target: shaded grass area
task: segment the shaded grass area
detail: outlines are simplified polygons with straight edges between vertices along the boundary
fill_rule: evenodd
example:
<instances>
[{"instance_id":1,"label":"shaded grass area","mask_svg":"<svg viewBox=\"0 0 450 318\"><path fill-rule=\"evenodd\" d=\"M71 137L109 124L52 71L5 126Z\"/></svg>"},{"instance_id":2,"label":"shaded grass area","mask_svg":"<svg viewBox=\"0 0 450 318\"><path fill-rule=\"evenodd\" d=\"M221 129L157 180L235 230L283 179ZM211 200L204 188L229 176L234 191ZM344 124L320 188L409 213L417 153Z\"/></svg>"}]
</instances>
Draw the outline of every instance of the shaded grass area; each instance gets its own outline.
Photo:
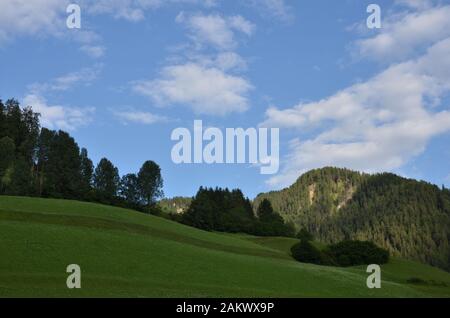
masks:
<instances>
[{"instance_id":1,"label":"shaded grass area","mask_svg":"<svg viewBox=\"0 0 450 318\"><path fill-rule=\"evenodd\" d=\"M25 212L18 213L0 210L0 220L9 221L19 221L23 222L48 224L77 227L82 227L101 230L116 230L165 239L192 245L218 250L231 252L239 254L261 256L288 259L288 255L276 252L269 249L260 249L231 246L192 237L175 232L171 232L166 230L160 230L144 225L131 223L121 222L94 217L55 215Z\"/></svg>"},{"instance_id":2,"label":"shaded grass area","mask_svg":"<svg viewBox=\"0 0 450 318\"><path fill-rule=\"evenodd\" d=\"M364 268L337 268L297 263L289 257L290 246L297 240L284 238L262 238L245 235L235 235L205 232L160 218L112 207L72 201L6 197L0 197L0 296L49 297L57 296L64 297L419 297L450 296L450 288L445 286L407 284L407 279L414 276L427 280L450 282L450 274L425 265L399 260L383 266L383 283L381 290L369 290L366 286L367 275ZM79 264L82 271L82 287L79 291L66 289L66 267L70 264Z\"/></svg>"},{"instance_id":3,"label":"shaded grass area","mask_svg":"<svg viewBox=\"0 0 450 318\"><path fill-rule=\"evenodd\" d=\"M298 243L299 240L293 238L273 237L251 237L247 238L249 241L254 242L262 246L269 247L280 252L281 252L286 255L291 255L291 251L290 250L293 245L297 243Z\"/></svg>"}]
</instances>

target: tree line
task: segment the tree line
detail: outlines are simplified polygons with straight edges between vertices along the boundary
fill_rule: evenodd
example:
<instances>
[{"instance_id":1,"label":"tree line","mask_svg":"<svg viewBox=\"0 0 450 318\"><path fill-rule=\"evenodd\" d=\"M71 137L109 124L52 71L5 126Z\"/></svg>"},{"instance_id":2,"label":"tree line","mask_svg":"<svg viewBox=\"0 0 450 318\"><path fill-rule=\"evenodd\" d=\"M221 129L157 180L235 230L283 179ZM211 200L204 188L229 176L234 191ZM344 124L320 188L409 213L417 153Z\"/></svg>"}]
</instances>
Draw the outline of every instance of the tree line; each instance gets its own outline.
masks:
<instances>
[{"instance_id":1,"label":"tree line","mask_svg":"<svg viewBox=\"0 0 450 318\"><path fill-rule=\"evenodd\" d=\"M4 103L0 99L0 194L9 195L16 195L83 200L128 207L141 210L154 208L155 202L164 195L162 191L163 183L160 166L152 161L145 161L138 173L130 173L120 177L118 169L109 159L103 158L95 167L85 148L80 149L74 139L66 132L41 128L39 119L40 115L34 112L31 107L21 108L19 102L13 98Z\"/></svg>"},{"instance_id":2,"label":"tree line","mask_svg":"<svg viewBox=\"0 0 450 318\"><path fill-rule=\"evenodd\" d=\"M34 112L31 107L22 108L17 100L11 99L3 103L0 99L0 194L52 198L69 199L96 202L130 208L164 216L161 212L162 208L155 204L163 195L163 181L160 167L154 161L146 161L137 173L131 173L120 176L118 168L107 158L102 158L95 167L89 156L87 149L79 147L75 140L67 132L51 130L40 126L39 114ZM278 213L274 211L269 201L262 202L256 214L253 212L252 203L240 190L216 189L201 188L193 199L183 200L185 213L181 216L169 216L174 220L206 230L230 232L240 232L260 235L283 236L295 236L293 224L286 224Z\"/></svg>"},{"instance_id":3,"label":"tree line","mask_svg":"<svg viewBox=\"0 0 450 318\"><path fill-rule=\"evenodd\" d=\"M293 224L286 224L280 215L273 210L271 203L267 200L262 201L257 210L256 215L253 210L251 201L243 195L242 191L238 189L233 190L218 188L205 188L201 186L186 212L182 214L180 221L185 224L209 231L216 231L236 233L246 233L261 236L295 236L295 230Z\"/></svg>"}]
</instances>

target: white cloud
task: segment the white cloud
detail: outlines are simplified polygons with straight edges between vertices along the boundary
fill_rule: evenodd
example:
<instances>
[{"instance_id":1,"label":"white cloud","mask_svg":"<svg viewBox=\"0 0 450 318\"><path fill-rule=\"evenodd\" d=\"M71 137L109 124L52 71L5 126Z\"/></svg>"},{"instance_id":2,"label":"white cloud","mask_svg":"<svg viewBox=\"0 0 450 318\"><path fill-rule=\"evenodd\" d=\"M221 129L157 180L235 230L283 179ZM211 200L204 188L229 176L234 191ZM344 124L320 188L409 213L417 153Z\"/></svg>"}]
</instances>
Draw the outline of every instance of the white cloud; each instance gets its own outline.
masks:
<instances>
[{"instance_id":1,"label":"white cloud","mask_svg":"<svg viewBox=\"0 0 450 318\"><path fill-rule=\"evenodd\" d=\"M244 0L248 3L259 10L263 15L268 16L274 17L282 21L286 22L290 22L295 17L292 13L292 8L286 4L286 1L282 0Z\"/></svg>"},{"instance_id":2,"label":"white cloud","mask_svg":"<svg viewBox=\"0 0 450 318\"><path fill-rule=\"evenodd\" d=\"M92 82L97 79L100 72L102 68L102 64L97 64L91 67L84 68L78 71L71 72L45 83L35 83L29 86L30 90L34 93L38 93L40 94L46 91L65 91L71 89L80 84L87 86L91 85Z\"/></svg>"},{"instance_id":3,"label":"white cloud","mask_svg":"<svg viewBox=\"0 0 450 318\"><path fill-rule=\"evenodd\" d=\"M246 96L252 87L248 81L240 77L226 74L222 70L212 67L205 67L201 65L193 63L185 63L187 64L165 67L162 72L161 78L151 81L143 81L135 82L133 86L133 90L138 93L151 98L159 105L172 104L177 104L189 106L197 114L224 115L234 112L242 112L248 109L248 101Z\"/></svg>"},{"instance_id":4,"label":"white cloud","mask_svg":"<svg viewBox=\"0 0 450 318\"><path fill-rule=\"evenodd\" d=\"M217 5L218 0L84 0L84 3L90 14L106 14L111 16L116 19L122 19L134 22L138 22L145 19L146 12L160 8L166 5L173 4L199 5L205 7L213 7Z\"/></svg>"},{"instance_id":5,"label":"white cloud","mask_svg":"<svg viewBox=\"0 0 450 318\"><path fill-rule=\"evenodd\" d=\"M72 40L78 44L79 50L87 55L92 58L97 59L103 57L107 48L101 44L102 40L101 36L95 32L84 27L81 29L74 29L67 32L67 36Z\"/></svg>"},{"instance_id":6,"label":"white cloud","mask_svg":"<svg viewBox=\"0 0 450 318\"><path fill-rule=\"evenodd\" d=\"M213 46L218 49L227 50L234 48L237 44L235 38L235 31L238 31L247 35L247 36L251 36L255 30L255 26L241 16L223 17L217 14L204 15L202 14L188 15L182 12L177 16L176 21L179 23L183 23L187 26L191 33L190 35L193 41L199 45L208 44Z\"/></svg>"},{"instance_id":7,"label":"white cloud","mask_svg":"<svg viewBox=\"0 0 450 318\"><path fill-rule=\"evenodd\" d=\"M425 9L430 7L433 5L433 1L431 0L395 0L395 3L399 5L403 5L411 8L418 9Z\"/></svg>"},{"instance_id":8,"label":"white cloud","mask_svg":"<svg viewBox=\"0 0 450 318\"><path fill-rule=\"evenodd\" d=\"M154 9L159 7L163 4L161 0L99 0L93 1L89 0L85 0L86 6L89 13L94 14L107 14L112 16L117 19L124 19L129 21L136 22L143 20L145 17L145 10L150 9Z\"/></svg>"},{"instance_id":9,"label":"white cloud","mask_svg":"<svg viewBox=\"0 0 450 318\"><path fill-rule=\"evenodd\" d=\"M89 124L92 120L92 115L96 109L92 108L79 108L56 105L49 105L44 97L34 94L28 94L23 100L23 105L30 106L32 107L34 111L41 114L40 120L43 127L46 127L50 129L75 130L79 127Z\"/></svg>"},{"instance_id":10,"label":"white cloud","mask_svg":"<svg viewBox=\"0 0 450 318\"><path fill-rule=\"evenodd\" d=\"M415 5L422 10L410 12L406 14L395 14L384 19L381 31L376 35L369 38L359 40L354 44L359 55L384 61L389 60L397 60L409 57L419 49L423 49L436 42L450 36L450 5L428 8L424 1L407 1L411 5Z\"/></svg>"},{"instance_id":11,"label":"white cloud","mask_svg":"<svg viewBox=\"0 0 450 318\"><path fill-rule=\"evenodd\" d=\"M230 71L239 72L247 70L247 61L238 54L234 52L230 51L222 52L215 55L209 55L199 54L195 51L194 54L188 54L188 59L196 64L209 68L212 67L218 68L223 71Z\"/></svg>"},{"instance_id":12,"label":"white cloud","mask_svg":"<svg viewBox=\"0 0 450 318\"><path fill-rule=\"evenodd\" d=\"M255 30L255 25L250 22L241 16L239 15L235 15L237 16L232 16L228 18L228 23L230 27L231 28L239 31L244 33L249 36L251 36Z\"/></svg>"},{"instance_id":13,"label":"white cloud","mask_svg":"<svg viewBox=\"0 0 450 318\"><path fill-rule=\"evenodd\" d=\"M79 85L88 86L97 79L103 64L97 64L92 67L84 68L80 70L65 74L47 82L33 84L28 87L29 91L23 99L23 105L32 107L34 111L41 114L41 122L42 126L52 129L74 130L82 126L89 124L92 120L92 116L96 108L87 108L71 107L60 105L49 105L43 94L47 93L70 90Z\"/></svg>"},{"instance_id":14,"label":"white cloud","mask_svg":"<svg viewBox=\"0 0 450 318\"><path fill-rule=\"evenodd\" d=\"M91 57L95 58L99 58L105 55L105 50L106 50L104 46L96 45L83 45L80 49L81 51L85 53Z\"/></svg>"},{"instance_id":15,"label":"white cloud","mask_svg":"<svg viewBox=\"0 0 450 318\"><path fill-rule=\"evenodd\" d=\"M113 114L122 121L126 124L131 123L145 124L148 125L157 123L162 122L167 122L168 118L167 117L154 114L147 112L135 111L131 110L133 111L114 111Z\"/></svg>"},{"instance_id":16,"label":"white cloud","mask_svg":"<svg viewBox=\"0 0 450 318\"><path fill-rule=\"evenodd\" d=\"M63 18L69 0L36 0L32 1L28 0L2 0L0 11L0 42L10 40L17 35L37 35L56 34L61 33L65 26L65 21Z\"/></svg>"},{"instance_id":17,"label":"white cloud","mask_svg":"<svg viewBox=\"0 0 450 318\"><path fill-rule=\"evenodd\" d=\"M328 165L346 167L371 172L397 169L424 151L430 139L437 135L450 131L450 112L447 105L441 104L441 100L450 93L450 37L435 44L420 58L393 65L368 81L354 85L318 102L301 104L289 109L282 110L272 107L267 111L267 119L262 125L297 129L301 130L313 128L320 133L309 139L295 139L291 142L289 155L285 158L282 173L269 180L270 185L285 185L295 180L303 171ZM441 110L446 105L447 110Z\"/></svg>"},{"instance_id":18,"label":"white cloud","mask_svg":"<svg viewBox=\"0 0 450 318\"><path fill-rule=\"evenodd\" d=\"M66 23L67 15L66 11L68 4L75 1L65 0L1 0L0 19L0 42L9 40L18 35L63 35L67 30ZM75 3L79 3L82 9L82 19L85 14L106 14L119 19L123 19L136 22L145 18L145 11L159 8L164 5L177 3L181 4L200 5L204 7L212 7L217 4L217 0L79 0Z\"/></svg>"},{"instance_id":19,"label":"white cloud","mask_svg":"<svg viewBox=\"0 0 450 318\"><path fill-rule=\"evenodd\" d=\"M69 30L66 25L67 14L66 10L69 0L1 0L0 15L0 45L7 43L17 37L24 36L44 37L49 36L60 38L69 38L82 45L80 50L93 58L98 58L104 55L105 48L97 43L101 41L100 36L94 32L84 28L80 30ZM84 12L82 10L82 19Z\"/></svg>"},{"instance_id":20,"label":"white cloud","mask_svg":"<svg viewBox=\"0 0 450 318\"><path fill-rule=\"evenodd\" d=\"M239 55L237 53L231 52L225 52L219 54L211 64L215 65L222 70L226 71L229 70L244 70L247 68L247 64L245 60Z\"/></svg>"},{"instance_id":21,"label":"white cloud","mask_svg":"<svg viewBox=\"0 0 450 318\"><path fill-rule=\"evenodd\" d=\"M224 17L217 14L204 15L200 14L186 14L182 12L176 17L176 22L186 25L190 33L190 38L195 45L184 47L183 55L171 60L172 65L163 68L158 79L137 81L133 83L133 90L137 93L149 97L159 106L172 105L172 104L186 106L193 110L197 114L203 114L223 116L230 113L243 112L249 108L247 95L253 86L244 78L236 74L246 69L247 65L244 59L238 54L232 50L237 47L236 32L249 36L254 32L255 26L241 16ZM202 54L211 46L218 50L213 54Z\"/></svg>"},{"instance_id":22,"label":"white cloud","mask_svg":"<svg viewBox=\"0 0 450 318\"><path fill-rule=\"evenodd\" d=\"M89 14L106 14L118 19L124 19L133 22L138 22L145 19L147 11L158 9L165 6L174 4L196 6L207 8L212 8L218 6L220 2L226 2L219 0L79 0L88 10ZM277 18L284 21L288 21L292 20L293 16L291 7L287 5L285 0L243 0L242 2L250 5L260 11L263 15Z\"/></svg>"},{"instance_id":23,"label":"white cloud","mask_svg":"<svg viewBox=\"0 0 450 318\"><path fill-rule=\"evenodd\" d=\"M1 0L0 9L0 45L4 45L18 37L26 36L41 37L53 36L62 39L70 39L80 45L80 51L93 58L99 58L104 55L106 48L102 45L100 36L87 28L84 23L82 30L68 30L66 24L67 14L66 10L68 5L74 1L67 0ZM147 11L151 11L170 4L196 5L209 8L217 5L218 0L79 0L75 2L81 5L82 20L89 15L105 14L117 19L122 19L133 22L138 22L145 19ZM235 20L237 27L246 28L243 32L248 32L248 25L243 21Z\"/></svg>"}]
</instances>

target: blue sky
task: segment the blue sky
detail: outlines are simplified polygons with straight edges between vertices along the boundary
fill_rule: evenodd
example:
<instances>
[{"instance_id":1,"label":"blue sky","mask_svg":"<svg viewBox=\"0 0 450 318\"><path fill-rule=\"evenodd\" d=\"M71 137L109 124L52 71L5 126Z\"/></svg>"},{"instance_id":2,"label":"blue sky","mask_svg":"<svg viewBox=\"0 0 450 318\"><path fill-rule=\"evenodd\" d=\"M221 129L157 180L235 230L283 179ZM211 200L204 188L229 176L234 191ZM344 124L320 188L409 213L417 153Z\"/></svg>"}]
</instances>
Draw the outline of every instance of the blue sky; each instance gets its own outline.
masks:
<instances>
[{"instance_id":1,"label":"blue sky","mask_svg":"<svg viewBox=\"0 0 450 318\"><path fill-rule=\"evenodd\" d=\"M193 0L72 0L1 0L0 8L0 99L14 97L42 114L42 124L50 128L68 130L96 163L105 156L117 165L121 174L136 172L144 161L150 159L160 164L165 182L165 196L192 196L200 186L240 187L250 198L262 192L287 186L308 169L332 165L370 172L392 171L401 175L450 186L450 117L449 106L450 76L450 2L425 0L363 1L211 0L207 1ZM232 165L175 165L171 159L171 132L178 127L192 128L195 119L203 120L204 125L222 128L274 127L280 129L280 171L274 176L261 175L259 168L248 164ZM65 9L70 2L81 6L81 29L67 29ZM381 7L382 29L368 29L366 8L372 2Z\"/></svg>"}]
</instances>

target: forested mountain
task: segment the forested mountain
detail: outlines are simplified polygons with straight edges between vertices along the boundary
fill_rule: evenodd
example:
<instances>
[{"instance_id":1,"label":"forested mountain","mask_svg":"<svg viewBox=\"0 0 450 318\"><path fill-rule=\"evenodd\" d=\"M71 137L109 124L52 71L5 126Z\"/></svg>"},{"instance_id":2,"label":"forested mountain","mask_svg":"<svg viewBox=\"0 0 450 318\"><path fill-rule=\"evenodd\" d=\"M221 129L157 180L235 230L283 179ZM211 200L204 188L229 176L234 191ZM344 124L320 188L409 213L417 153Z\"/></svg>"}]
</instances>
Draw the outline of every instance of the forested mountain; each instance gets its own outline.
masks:
<instances>
[{"instance_id":1,"label":"forested mountain","mask_svg":"<svg viewBox=\"0 0 450 318\"><path fill-rule=\"evenodd\" d=\"M182 214L187 211L192 201L192 198L186 197L176 197L172 198L167 198L161 199L158 203L158 204L164 212L171 214Z\"/></svg>"},{"instance_id":2,"label":"forested mountain","mask_svg":"<svg viewBox=\"0 0 450 318\"><path fill-rule=\"evenodd\" d=\"M450 190L427 183L403 178L389 173L370 175L339 168L325 168L311 171L301 176L292 186L281 191L260 194L253 202L256 208L263 199L270 199L275 210L279 212L286 221L292 221L298 229L305 228L319 240L329 244L348 239L369 240L387 249L394 255L416 260L450 270Z\"/></svg>"}]
</instances>

